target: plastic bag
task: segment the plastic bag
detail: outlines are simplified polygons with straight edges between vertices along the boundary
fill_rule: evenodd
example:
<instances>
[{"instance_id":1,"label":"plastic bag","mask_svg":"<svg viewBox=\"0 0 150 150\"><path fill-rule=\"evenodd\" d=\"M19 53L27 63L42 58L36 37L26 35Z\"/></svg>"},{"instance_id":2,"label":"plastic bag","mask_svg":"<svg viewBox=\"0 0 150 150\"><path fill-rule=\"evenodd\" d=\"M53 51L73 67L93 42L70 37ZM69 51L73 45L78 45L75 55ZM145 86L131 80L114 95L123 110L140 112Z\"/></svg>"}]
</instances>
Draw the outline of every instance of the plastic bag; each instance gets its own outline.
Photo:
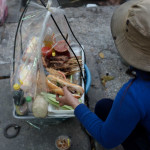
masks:
<instances>
[{"instance_id":1,"label":"plastic bag","mask_svg":"<svg viewBox=\"0 0 150 150\"><path fill-rule=\"evenodd\" d=\"M25 90L24 91L25 97L30 96L34 98L37 94L35 93L38 91L37 87L42 91L46 91L46 89L43 84L39 86L37 86L37 85L40 80L42 72L44 72L43 67L41 67L40 63L40 59L41 51L37 49L41 46L40 45L39 40L42 27L42 23L44 19L45 15L47 11L45 8L35 3L31 3L28 9L30 10L26 13L26 15L23 19L22 25L20 27L18 31L16 43L14 63L12 64L13 70L11 79L12 85L16 84L16 83L21 85L21 89ZM41 83L44 83L44 78L42 77L43 82ZM38 81L37 80L38 77Z\"/></svg>"},{"instance_id":2,"label":"plastic bag","mask_svg":"<svg viewBox=\"0 0 150 150\"><path fill-rule=\"evenodd\" d=\"M7 1L5 0L0 0L0 24L1 26L4 22L8 14L8 12Z\"/></svg>"}]
</instances>

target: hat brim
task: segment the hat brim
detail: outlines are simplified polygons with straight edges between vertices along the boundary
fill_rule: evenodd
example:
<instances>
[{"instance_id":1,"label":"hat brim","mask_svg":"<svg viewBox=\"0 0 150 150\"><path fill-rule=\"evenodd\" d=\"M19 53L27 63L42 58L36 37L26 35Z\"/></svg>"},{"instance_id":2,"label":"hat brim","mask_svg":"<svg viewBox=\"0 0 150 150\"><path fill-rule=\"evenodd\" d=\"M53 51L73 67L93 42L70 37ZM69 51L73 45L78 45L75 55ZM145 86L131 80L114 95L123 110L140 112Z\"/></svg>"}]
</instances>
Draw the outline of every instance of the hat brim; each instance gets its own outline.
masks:
<instances>
[{"instance_id":1,"label":"hat brim","mask_svg":"<svg viewBox=\"0 0 150 150\"><path fill-rule=\"evenodd\" d=\"M115 40L114 41L117 49L121 57L130 65L136 68L141 70L150 72L150 56L147 55L143 53L140 53L141 50L136 47L136 48L127 40L125 36L126 28L125 29L126 21L128 16L128 12L131 6L135 4L136 4L137 1L133 0L134 1L129 1L121 5L117 8L113 14L111 22L111 27L112 35Z\"/></svg>"}]
</instances>

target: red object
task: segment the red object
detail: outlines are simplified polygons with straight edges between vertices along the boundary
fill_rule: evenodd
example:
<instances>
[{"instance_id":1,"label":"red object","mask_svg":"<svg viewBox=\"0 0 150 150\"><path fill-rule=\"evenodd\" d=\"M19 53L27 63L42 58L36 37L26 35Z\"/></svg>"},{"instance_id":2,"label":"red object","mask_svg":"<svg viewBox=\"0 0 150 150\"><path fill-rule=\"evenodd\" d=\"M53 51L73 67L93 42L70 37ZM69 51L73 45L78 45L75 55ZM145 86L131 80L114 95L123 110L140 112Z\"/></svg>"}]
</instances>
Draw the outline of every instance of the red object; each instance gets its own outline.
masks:
<instances>
[{"instance_id":1,"label":"red object","mask_svg":"<svg viewBox=\"0 0 150 150\"><path fill-rule=\"evenodd\" d=\"M52 55L52 49L49 47L43 47L41 51L42 52L42 56L47 57L51 57Z\"/></svg>"},{"instance_id":2,"label":"red object","mask_svg":"<svg viewBox=\"0 0 150 150\"><path fill-rule=\"evenodd\" d=\"M55 51L60 52L64 52L68 51L69 48L67 44L64 40L60 40L62 41L58 41L56 46L54 48Z\"/></svg>"},{"instance_id":3,"label":"red object","mask_svg":"<svg viewBox=\"0 0 150 150\"><path fill-rule=\"evenodd\" d=\"M0 0L0 24L1 26L4 22L8 14L8 9L6 0Z\"/></svg>"}]
</instances>

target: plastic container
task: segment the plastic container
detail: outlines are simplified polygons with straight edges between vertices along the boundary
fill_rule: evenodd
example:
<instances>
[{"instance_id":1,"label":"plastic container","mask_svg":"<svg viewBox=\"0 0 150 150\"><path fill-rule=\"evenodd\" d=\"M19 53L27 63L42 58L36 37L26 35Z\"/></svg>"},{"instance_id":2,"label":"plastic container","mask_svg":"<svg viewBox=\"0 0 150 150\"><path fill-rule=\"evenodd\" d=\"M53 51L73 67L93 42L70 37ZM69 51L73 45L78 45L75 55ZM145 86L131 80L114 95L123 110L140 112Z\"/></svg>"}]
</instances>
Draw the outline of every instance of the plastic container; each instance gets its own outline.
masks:
<instances>
[{"instance_id":1,"label":"plastic container","mask_svg":"<svg viewBox=\"0 0 150 150\"><path fill-rule=\"evenodd\" d=\"M48 108L48 113L46 118L45 119L53 118L54 119L64 119L68 118L75 117L74 112L74 110L59 110L61 109L57 110L55 106L54 109L52 105L49 105ZM40 31L39 39L39 43L42 43L45 36L46 30L47 32L46 28L49 22L50 17L51 13L52 12L48 11L47 12L45 16L43 21L41 30ZM15 112L15 106L14 109L13 114L15 118L22 119L38 119L34 117L32 113L31 113L26 116L18 116ZM37 51L38 55L37 57L38 59L41 53L41 44L39 44L37 45L38 53ZM83 51L81 51L82 63L83 61L82 66L82 68L84 68L84 56ZM83 84L85 84L83 80L82 79L80 84L83 88L85 91L85 85ZM84 99L85 95L84 94L86 93L84 93L81 98L82 103L84 103L85 100ZM83 76L85 76L84 71L83 69L82 71ZM74 46L70 44L71 47ZM75 49L74 47L74 51L76 51ZM59 18L58 21L60 21ZM15 63L17 62L15 61L14 61ZM62 32L64 33L63 30ZM78 55L76 52L75 53ZM15 56L17 56L16 54ZM61 19L61 16L60 17ZM62 23L62 20L61 21ZM69 42L69 39L68 40Z\"/></svg>"},{"instance_id":2,"label":"plastic container","mask_svg":"<svg viewBox=\"0 0 150 150\"><path fill-rule=\"evenodd\" d=\"M55 141L55 145L58 150L69 150L71 146L71 140L68 136L64 135L62 135L58 137Z\"/></svg>"},{"instance_id":3,"label":"plastic container","mask_svg":"<svg viewBox=\"0 0 150 150\"><path fill-rule=\"evenodd\" d=\"M59 120L60 118L60 122L66 119L67 118L75 117L74 116L74 111L72 110L54 110L51 112L49 112L48 116L45 118L53 119L55 123L56 122L59 122L58 118ZM90 87L91 83L91 75L89 70L87 66L88 65L83 65L85 66L86 78L86 83L85 92L87 93ZM33 115L32 113L28 114L28 116L18 116L15 112L15 104L14 107L13 114L14 118L21 119L36 119ZM84 96L81 97L82 101L84 101ZM84 84L81 86L84 87ZM53 123L52 119L51 122L52 123Z\"/></svg>"},{"instance_id":4,"label":"plastic container","mask_svg":"<svg viewBox=\"0 0 150 150\"><path fill-rule=\"evenodd\" d=\"M73 82L74 83L80 85L81 85L81 81L82 82L80 77L81 75L81 73L80 72L76 72L73 76L72 78ZM73 50L77 57L80 56L82 56L82 52L81 47L78 46L80 45L73 45L71 46ZM73 54L73 56L74 56L74 55Z\"/></svg>"},{"instance_id":5,"label":"plastic container","mask_svg":"<svg viewBox=\"0 0 150 150\"><path fill-rule=\"evenodd\" d=\"M23 105L19 106L16 105L16 113L21 116L27 115L28 113L28 107L26 101Z\"/></svg>"},{"instance_id":6,"label":"plastic container","mask_svg":"<svg viewBox=\"0 0 150 150\"><path fill-rule=\"evenodd\" d=\"M19 106L23 104L24 102L24 92L21 88L20 90L20 85L18 84L14 84L13 89L14 89L13 93L13 97L15 105L18 105Z\"/></svg>"},{"instance_id":7,"label":"plastic container","mask_svg":"<svg viewBox=\"0 0 150 150\"><path fill-rule=\"evenodd\" d=\"M20 85L18 84L14 84L13 88L14 88L13 96L15 107L16 112L17 114L23 116L21 115L26 115L27 113L27 104L25 103L24 92L21 88L20 90Z\"/></svg>"},{"instance_id":8,"label":"plastic container","mask_svg":"<svg viewBox=\"0 0 150 150\"><path fill-rule=\"evenodd\" d=\"M28 112L31 113L32 111L32 106L33 102L32 101L32 97L31 96L27 96L26 98L26 102L28 107Z\"/></svg>"}]
</instances>

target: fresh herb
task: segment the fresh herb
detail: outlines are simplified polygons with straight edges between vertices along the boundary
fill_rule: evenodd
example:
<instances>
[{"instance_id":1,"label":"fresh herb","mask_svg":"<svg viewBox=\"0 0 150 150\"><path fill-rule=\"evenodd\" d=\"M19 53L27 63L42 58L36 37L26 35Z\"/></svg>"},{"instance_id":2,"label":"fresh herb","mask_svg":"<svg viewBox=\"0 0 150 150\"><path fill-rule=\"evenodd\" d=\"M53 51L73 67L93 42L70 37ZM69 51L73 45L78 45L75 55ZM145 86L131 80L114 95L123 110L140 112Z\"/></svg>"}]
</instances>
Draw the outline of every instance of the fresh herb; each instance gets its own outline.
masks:
<instances>
[{"instance_id":1,"label":"fresh herb","mask_svg":"<svg viewBox=\"0 0 150 150\"><path fill-rule=\"evenodd\" d=\"M42 92L41 94L47 102L57 107L61 108L65 110L73 110L73 108L72 107L67 105L61 106L60 106L58 101L56 101L56 95Z\"/></svg>"}]
</instances>

